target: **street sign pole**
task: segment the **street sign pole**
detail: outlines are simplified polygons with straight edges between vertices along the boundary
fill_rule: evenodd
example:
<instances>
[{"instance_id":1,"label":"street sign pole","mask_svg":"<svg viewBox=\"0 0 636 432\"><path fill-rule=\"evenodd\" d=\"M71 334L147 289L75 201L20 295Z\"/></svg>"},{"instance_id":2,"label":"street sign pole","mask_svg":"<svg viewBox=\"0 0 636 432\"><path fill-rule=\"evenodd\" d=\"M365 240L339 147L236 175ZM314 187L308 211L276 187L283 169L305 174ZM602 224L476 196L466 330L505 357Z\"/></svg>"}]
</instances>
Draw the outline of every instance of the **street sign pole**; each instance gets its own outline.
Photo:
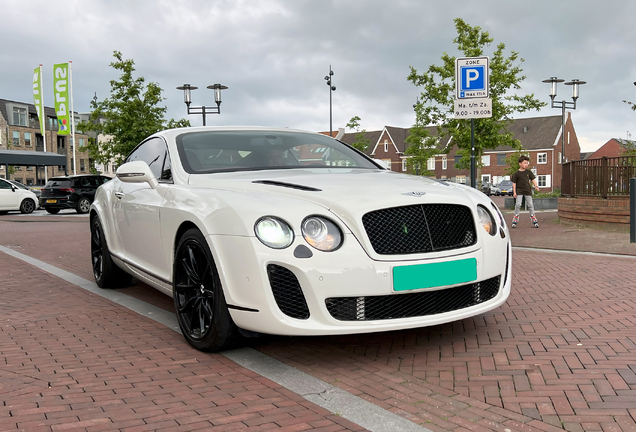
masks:
<instances>
[{"instance_id":1,"label":"street sign pole","mask_svg":"<svg viewBox=\"0 0 636 432\"><path fill-rule=\"evenodd\" d=\"M476 188L476 165L475 156L474 133L474 118L471 118L471 166L470 183L471 187Z\"/></svg>"}]
</instances>

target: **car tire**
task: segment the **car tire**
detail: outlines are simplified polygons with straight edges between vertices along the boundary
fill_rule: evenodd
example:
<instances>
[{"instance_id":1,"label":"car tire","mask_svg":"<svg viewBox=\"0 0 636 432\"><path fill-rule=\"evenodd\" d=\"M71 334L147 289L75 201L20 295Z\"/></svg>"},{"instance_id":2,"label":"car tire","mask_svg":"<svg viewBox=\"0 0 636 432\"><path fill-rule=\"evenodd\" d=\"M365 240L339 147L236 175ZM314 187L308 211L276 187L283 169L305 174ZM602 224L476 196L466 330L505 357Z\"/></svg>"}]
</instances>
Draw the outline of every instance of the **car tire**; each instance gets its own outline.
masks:
<instances>
[{"instance_id":1,"label":"car tire","mask_svg":"<svg viewBox=\"0 0 636 432\"><path fill-rule=\"evenodd\" d=\"M91 222L91 260L94 277L97 284L100 288L121 288L129 286L132 280L132 276L125 272L115 264L110 254L99 218L95 217Z\"/></svg>"},{"instance_id":2,"label":"car tire","mask_svg":"<svg viewBox=\"0 0 636 432\"><path fill-rule=\"evenodd\" d=\"M45 206L45 210L50 214L58 214L60 210L61 209L47 208Z\"/></svg>"},{"instance_id":3,"label":"car tire","mask_svg":"<svg viewBox=\"0 0 636 432\"><path fill-rule=\"evenodd\" d=\"M23 214L29 214L33 212L35 210L36 206L35 202L32 200L27 198L23 200L20 206L20 212Z\"/></svg>"},{"instance_id":4,"label":"car tire","mask_svg":"<svg viewBox=\"0 0 636 432\"><path fill-rule=\"evenodd\" d=\"M76 211L76 212L80 214L85 214L89 212L91 203L89 199L85 197L81 197L77 204Z\"/></svg>"},{"instance_id":5,"label":"car tire","mask_svg":"<svg viewBox=\"0 0 636 432\"><path fill-rule=\"evenodd\" d=\"M206 352L215 352L230 348L238 344L242 338L237 327L230 316L224 295L218 271L211 253L204 237L198 229L190 229L181 237L176 248L173 272L173 294L175 310L181 331L188 343L198 350Z\"/></svg>"}]
</instances>

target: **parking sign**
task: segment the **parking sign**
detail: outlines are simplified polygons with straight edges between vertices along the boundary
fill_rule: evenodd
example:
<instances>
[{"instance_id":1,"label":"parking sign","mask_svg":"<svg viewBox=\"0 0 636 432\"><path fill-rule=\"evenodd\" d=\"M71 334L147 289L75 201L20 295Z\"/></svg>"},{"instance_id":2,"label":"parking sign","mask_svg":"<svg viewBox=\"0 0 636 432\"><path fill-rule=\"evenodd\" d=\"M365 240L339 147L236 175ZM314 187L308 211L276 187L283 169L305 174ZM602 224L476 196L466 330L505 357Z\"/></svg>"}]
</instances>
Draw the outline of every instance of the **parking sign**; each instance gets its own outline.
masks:
<instances>
[{"instance_id":1,"label":"parking sign","mask_svg":"<svg viewBox=\"0 0 636 432\"><path fill-rule=\"evenodd\" d=\"M481 98L489 98L489 80L488 57L472 57L468 58L456 58L456 99Z\"/></svg>"}]
</instances>

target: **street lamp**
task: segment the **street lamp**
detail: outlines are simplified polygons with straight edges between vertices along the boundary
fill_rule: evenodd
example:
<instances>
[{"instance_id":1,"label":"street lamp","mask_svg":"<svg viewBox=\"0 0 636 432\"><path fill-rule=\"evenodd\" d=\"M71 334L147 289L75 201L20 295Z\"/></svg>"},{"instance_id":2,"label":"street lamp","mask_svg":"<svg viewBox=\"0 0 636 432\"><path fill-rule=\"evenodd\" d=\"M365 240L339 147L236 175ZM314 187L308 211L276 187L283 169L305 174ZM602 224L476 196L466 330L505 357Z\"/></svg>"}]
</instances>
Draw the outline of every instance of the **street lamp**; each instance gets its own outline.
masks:
<instances>
[{"instance_id":1,"label":"street lamp","mask_svg":"<svg viewBox=\"0 0 636 432\"><path fill-rule=\"evenodd\" d=\"M552 77L541 82L546 83L550 83L551 87L550 90L551 108L562 108L562 141L561 164L561 190L563 193L563 185L564 171L563 166L565 162L565 113L566 109L570 109L575 110L577 100L579 97L579 86L587 83L578 79L574 79L564 84L572 86L572 97L573 101L571 102L565 100L559 101L555 101L557 93L557 84L565 81L556 77Z\"/></svg>"},{"instance_id":2,"label":"street lamp","mask_svg":"<svg viewBox=\"0 0 636 432\"><path fill-rule=\"evenodd\" d=\"M329 71L329 75L325 76L326 83L329 87L330 93L330 138L332 135L332 92L336 90L336 86L332 86L332 77L334 73L331 68L330 64Z\"/></svg>"},{"instance_id":3,"label":"street lamp","mask_svg":"<svg viewBox=\"0 0 636 432\"><path fill-rule=\"evenodd\" d=\"M215 94L216 107L196 106L190 106L191 102L191 91L199 88L189 84L185 84L176 88L184 91L184 102L187 106L187 114L202 114L203 126L206 126L206 114L220 114L221 94L221 90L229 89L228 87L220 84L215 84L206 87L209 89L213 89Z\"/></svg>"}]
</instances>

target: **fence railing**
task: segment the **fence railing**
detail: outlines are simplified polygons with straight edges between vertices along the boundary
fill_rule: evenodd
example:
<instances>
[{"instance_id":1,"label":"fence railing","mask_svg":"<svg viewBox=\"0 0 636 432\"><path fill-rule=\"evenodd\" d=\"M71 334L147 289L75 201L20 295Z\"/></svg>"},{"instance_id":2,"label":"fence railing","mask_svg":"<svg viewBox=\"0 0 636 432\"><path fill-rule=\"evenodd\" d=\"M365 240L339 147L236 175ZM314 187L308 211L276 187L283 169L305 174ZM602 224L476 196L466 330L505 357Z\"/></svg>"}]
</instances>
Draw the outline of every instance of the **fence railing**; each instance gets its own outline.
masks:
<instances>
[{"instance_id":1,"label":"fence railing","mask_svg":"<svg viewBox=\"0 0 636 432\"><path fill-rule=\"evenodd\" d=\"M566 196L598 196L603 198L618 197L630 198L629 178L636 177L636 156L622 156L620 157L606 157L569 162L564 165L563 177L562 194Z\"/></svg>"}]
</instances>

